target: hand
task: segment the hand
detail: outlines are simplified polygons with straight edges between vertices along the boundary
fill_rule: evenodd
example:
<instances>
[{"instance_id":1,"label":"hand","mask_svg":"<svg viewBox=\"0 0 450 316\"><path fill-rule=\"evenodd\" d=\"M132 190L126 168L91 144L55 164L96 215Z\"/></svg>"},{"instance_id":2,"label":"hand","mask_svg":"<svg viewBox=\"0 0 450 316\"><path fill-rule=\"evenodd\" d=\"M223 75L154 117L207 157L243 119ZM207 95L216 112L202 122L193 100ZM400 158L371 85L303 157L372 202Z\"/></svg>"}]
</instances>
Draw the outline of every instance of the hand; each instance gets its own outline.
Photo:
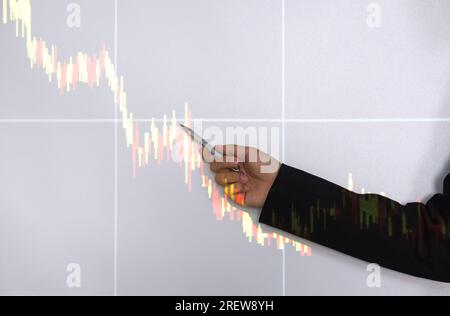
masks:
<instances>
[{"instance_id":1,"label":"hand","mask_svg":"<svg viewBox=\"0 0 450 316\"><path fill-rule=\"evenodd\" d=\"M215 150L223 154L225 159L215 159L210 164L210 169L216 174L215 179L218 184L224 187L225 195L236 203L241 206L261 208L264 204L268 194L278 174L280 163L269 155L255 148L232 145L214 146ZM237 172L232 170L237 168L241 169ZM204 157L209 154L204 153Z\"/></svg>"}]
</instances>

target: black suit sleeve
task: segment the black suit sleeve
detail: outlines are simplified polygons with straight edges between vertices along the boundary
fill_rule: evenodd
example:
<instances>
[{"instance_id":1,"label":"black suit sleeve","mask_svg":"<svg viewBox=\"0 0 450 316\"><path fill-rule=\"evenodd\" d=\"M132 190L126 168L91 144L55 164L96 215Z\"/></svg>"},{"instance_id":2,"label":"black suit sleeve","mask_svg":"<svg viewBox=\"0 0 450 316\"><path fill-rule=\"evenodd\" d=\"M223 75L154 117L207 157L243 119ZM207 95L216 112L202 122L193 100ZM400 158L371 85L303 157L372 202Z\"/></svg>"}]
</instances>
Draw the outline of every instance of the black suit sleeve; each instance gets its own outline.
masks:
<instances>
[{"instance_id":1,"label":"black suit sleeve","mask_svg":"<svg viewBox=\"0 0 450 316\"><path fill-rule=\"evenodd\" d=\"M278 175L271 188L260 216L260 222L365 261L378 264L383 267L419 277L450 283L450 173L444 181L444 194L436 194L426 204L416 203L401 204L378 194L357 194L324 179L286 165L282 165Z\"/></svg>"}]
</instances>

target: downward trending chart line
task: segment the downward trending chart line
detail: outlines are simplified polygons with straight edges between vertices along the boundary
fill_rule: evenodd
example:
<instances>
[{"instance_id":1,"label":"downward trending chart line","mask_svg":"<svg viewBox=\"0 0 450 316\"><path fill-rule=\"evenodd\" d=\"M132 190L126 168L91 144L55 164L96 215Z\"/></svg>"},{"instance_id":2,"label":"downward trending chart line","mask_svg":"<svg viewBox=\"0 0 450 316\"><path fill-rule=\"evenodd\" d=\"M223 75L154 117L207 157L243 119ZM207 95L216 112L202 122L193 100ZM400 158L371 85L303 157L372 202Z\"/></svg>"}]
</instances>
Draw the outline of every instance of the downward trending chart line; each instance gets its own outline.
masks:
<instances>
[{"instance_id":1,"label":"downward trending chart line","mask_svg":"<svg viewBox=\"0 0 450 316\"><path fill-rule=\"evenodd\" d=\"M138 169L145 167L154 162L158 165L165 161L172 161L171 156L175 150L180 158L177 164L184 170L184 181L190 193L192 189L194 172L198 173L199 185L205 189L212 204L212 209L217 221L221 221L227 218L232 221L241 221L242 230L249 242L255 242L261 246L275 245L280 250L289 244L302 256L311 256L312 252L310 247L281 235L271 232L264 232L261 226L253 222L249 214L236 206L227 196L223 196L222 192L212 179L205 173L205 165L201 158L199 148L186 135L182 135L181 146L175 146L180 136L177 126L177 122L182 121L184 125L191 127L193 122L192 113L187 102L184 107L184 119L178 120L174 109L170 116L164 115L162 120L151 119L147 124L148 131L141 132L139 125L132 112L128 110L127 94L124 88L124 77L117 74L116 67L104 44L97 55L80 52L68 59L60 60L57 46L48 44L41 38L36 38L32 33L32 9L31 0L3 0L2 24L15 23L15 36L25 40L27 56L31 69L40 69L44 71L49 83L55 82L61 94L72 92L76 90L78 86L83 85L93 88L99 87L104 80L113 96L114 104L117 108L127 148L131 151L133 177L136 177Z\"/></svg>"}]
</instances>

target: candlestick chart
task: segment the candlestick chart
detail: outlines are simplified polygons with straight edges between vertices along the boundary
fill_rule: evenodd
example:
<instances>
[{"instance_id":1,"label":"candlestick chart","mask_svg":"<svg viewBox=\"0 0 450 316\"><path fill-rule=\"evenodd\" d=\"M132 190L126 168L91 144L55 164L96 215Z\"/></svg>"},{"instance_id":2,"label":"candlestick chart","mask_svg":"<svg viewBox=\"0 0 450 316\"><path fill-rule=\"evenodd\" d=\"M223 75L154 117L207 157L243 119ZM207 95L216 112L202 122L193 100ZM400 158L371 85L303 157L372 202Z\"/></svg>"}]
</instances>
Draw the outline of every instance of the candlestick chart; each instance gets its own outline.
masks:
<instances>
[{"instance_id":1,"label":"candlestick chart","mask_svg":"<svg viewBox=\"0 0 450 316\"><path fill-rule=\"evenodd\" d=\"M261 226L253 221L250 215L236 204L243 198L236 195L234 201L227 197L205 171L205 163L201 158L200 149L189 137L178 129L177 123L182 122L185 126L193 127L193 115L188 102L184 106L183 119L178 118L176 111L172 111L161 119L152 119L142 130L128 104L124 76L118 74L110 52L105 45L100 45L98 52L91 54L81 51L68 58L61 58L61 49L57 45L48 43L45 39L34 36L32 30L32 0L2 0L2 23L14 25L16 37L24 42L29 65L32 70L38 70L44 72L48 82L58 89L61 95L73 92L81 85L94 89L105 83L110 91L121 123L121 129L125 137L125 146L131 155L131 175L136 178L140 169L152 165L156 166L165 162L173 162L172 156L175 150L180 158L175 163L184 174L184 182L189 192L195 184L202 187L210 200L214 216L217 221L229 220L239 222L242 226L242 231L249 242L254 242L261 246L268 246L273 245L278 249L284 249L285 245L290 245L302 256L308 256L312 254L311 247L274 232L265 232Z\"/></svg>"}]
</instances>

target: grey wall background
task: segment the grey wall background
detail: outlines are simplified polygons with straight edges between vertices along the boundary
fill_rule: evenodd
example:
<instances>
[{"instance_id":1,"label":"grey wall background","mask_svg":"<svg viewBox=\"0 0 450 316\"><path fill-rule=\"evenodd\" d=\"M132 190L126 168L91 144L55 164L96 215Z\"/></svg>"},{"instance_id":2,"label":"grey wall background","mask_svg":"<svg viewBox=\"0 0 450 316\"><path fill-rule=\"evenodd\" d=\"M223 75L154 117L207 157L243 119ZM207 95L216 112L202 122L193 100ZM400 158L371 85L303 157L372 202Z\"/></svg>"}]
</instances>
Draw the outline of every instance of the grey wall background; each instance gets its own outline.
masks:
<instances>
[{"instance_id":1,"label":"grey wall background","mask_svg":"<svg viewBox=\"0 0 450 316\"><path fill-rule=\"evenodd\" d=\"M450 170L450 122L410 120L450 117L450 2L445 0L424 1L414 0L377 1L285 0L284 41L285 70L283 91L282 0L216 0L122 1L118 0L118 72L124 75L130 108L139 119L159 118L174 109L181 114L185 101L189 101L195 117L242 119L281 119L285 99L285 158L286 162L345 186L349 172L353 173L356 191L384 192L403 203L427 198L435 192L441 192L443 178ZM449 295L449 285L421 280L386 270L382 270L382 288L372 290L366 286L367 264L314 245L312 258L301 257L289 247L284 251L249 243L236 222L215 220L204 190L195 185L192 193L187 193L181 170L173 164L152 165L140 171L136 179L131 177L131 160L122 133L119 138L118 196L114 189L114 123L87 120L114 119L113 99L105 86L92 90L81 86L76 92L61 96L40 70L29 70L23 41L15 38L13 24L0 26L0 261L0 294L114 294L115 287L118 294L242 295L355 294L359 295L402 294ZM33 5L33 33L58 46L63 58L80 51L97 52L104 43L112 53L115 43L115 6L112 0L76 1L82 8L82 28L70 29L65 25L67 1L34 0ZM66 286L67 264L77 262L82 267L82 288L71 289ZM367 5L374 2L382 7L382 26L375 29L366 26ZM215 126L284 126L280 123L241 123L229 121ZM118 198L118 249L114 249L114 205ZM347 122L330 122L326 119L354 119ZM358 119L385 119L373 122Z\"/></svg>"}]
</instances>

